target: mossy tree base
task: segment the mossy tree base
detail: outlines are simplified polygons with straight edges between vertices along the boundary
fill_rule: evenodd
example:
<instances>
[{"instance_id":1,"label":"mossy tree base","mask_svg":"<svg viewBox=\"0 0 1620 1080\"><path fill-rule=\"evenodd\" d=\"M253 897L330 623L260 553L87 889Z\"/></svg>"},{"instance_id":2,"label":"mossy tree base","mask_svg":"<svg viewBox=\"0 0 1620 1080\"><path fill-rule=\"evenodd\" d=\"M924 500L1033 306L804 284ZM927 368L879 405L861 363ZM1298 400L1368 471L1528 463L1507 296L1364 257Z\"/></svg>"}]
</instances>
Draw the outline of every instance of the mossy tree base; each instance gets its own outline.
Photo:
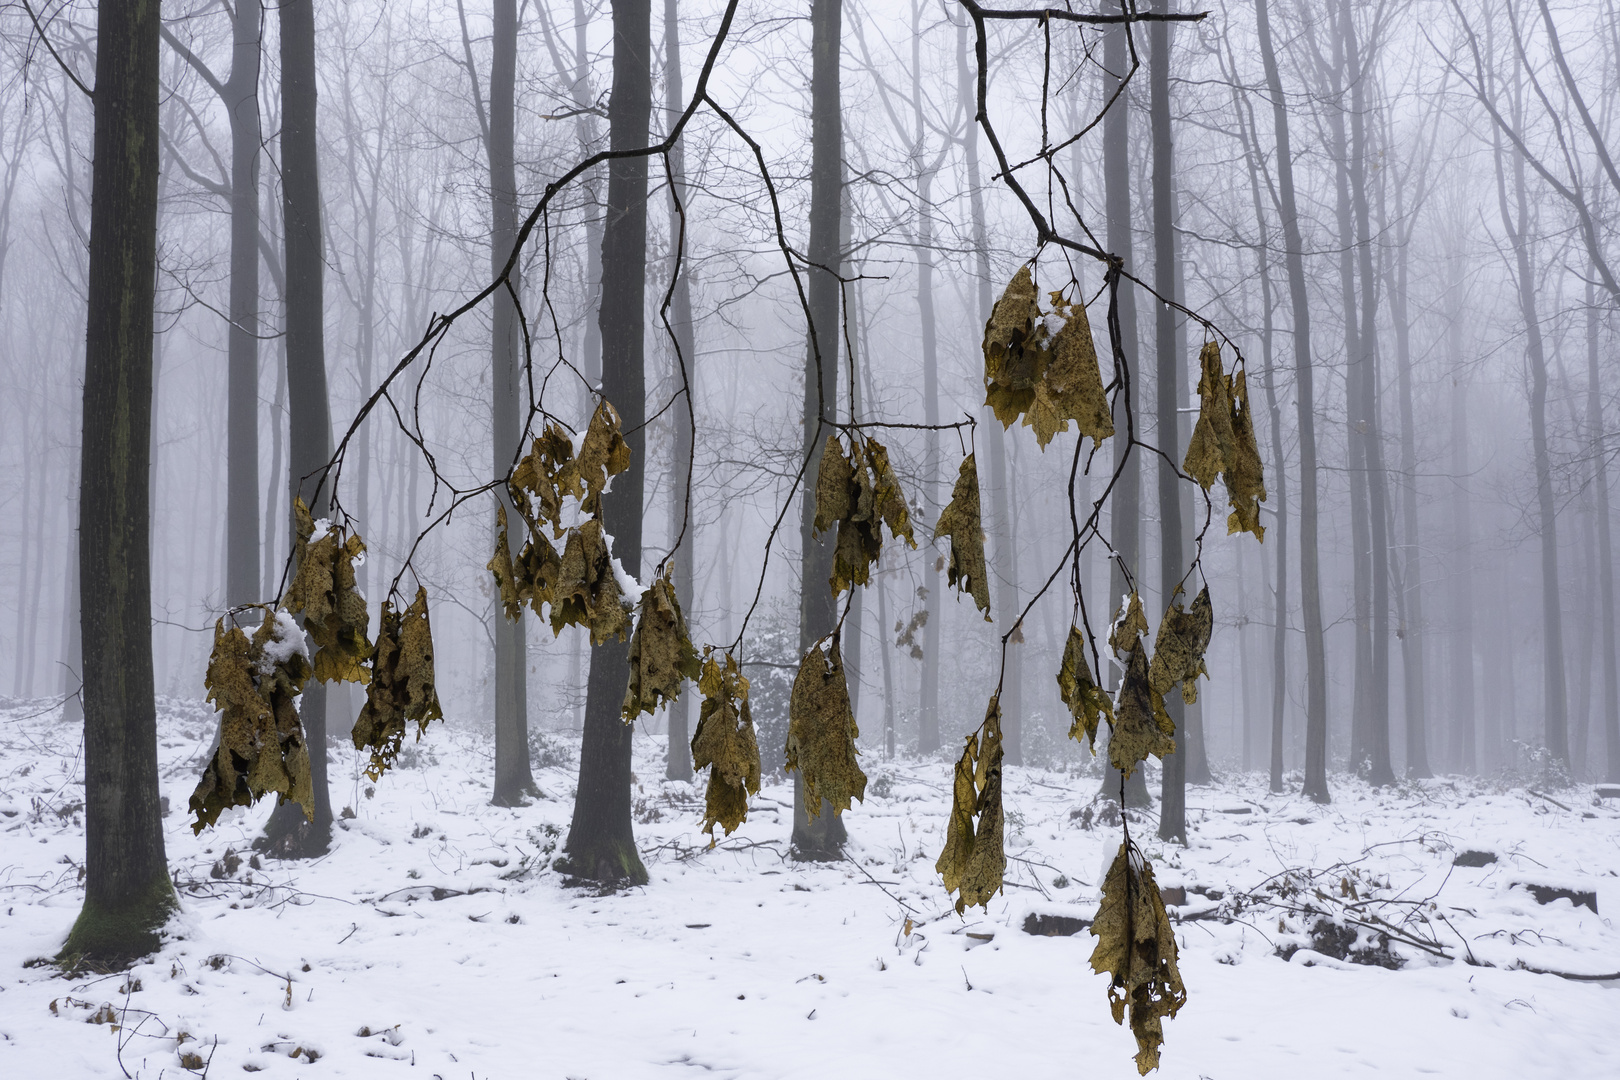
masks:
<instances>
[{"instance_id":1,"label":"mossy tree base","mask_svg":"<svg viewBox=\"0 0 1620 1080\"><path fill-rule=\"evenodd\" d=\"M553 869L570 877L617 887L646 885L651 879L633 844L605 838L598 843L571 843L565 854L553 861Z\"/></svg>"},{"instance_id":2,"label":"mossy tree base","mask_svg":"<svg viewBox=\"0 0 1620 1080\"><path fill-rule=\"evenodd\" d=\"M170 879L165 874L159 876L131 903L116 907L88 898L55 960L57 965L67 970L89 969L107 971L124 969L136 961L157 951L161 946L161 931L180 907Z\"/></svg>"}]
</instances>

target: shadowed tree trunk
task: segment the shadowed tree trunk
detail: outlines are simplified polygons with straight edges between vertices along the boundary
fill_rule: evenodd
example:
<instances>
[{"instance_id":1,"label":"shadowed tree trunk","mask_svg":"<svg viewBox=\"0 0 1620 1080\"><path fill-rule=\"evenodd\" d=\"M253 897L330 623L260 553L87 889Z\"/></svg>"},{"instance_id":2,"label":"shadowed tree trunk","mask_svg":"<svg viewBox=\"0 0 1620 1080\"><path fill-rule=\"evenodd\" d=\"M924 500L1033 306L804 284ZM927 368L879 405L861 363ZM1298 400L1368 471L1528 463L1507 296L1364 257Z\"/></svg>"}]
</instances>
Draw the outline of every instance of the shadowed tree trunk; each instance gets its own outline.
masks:
<instances>
[{"instance_id":1,"label":"shadowed tree trunk","mask_svg":"<svg viewBox=\"0 0 1620 1080\"><path fill-rule=\"evenodd\" d=\"M832 529L817 539L813 531L818 466L828 432L821 422L832 419L837 400L837 361L840 351L838 268L841 206L842 144L840 85L841 0L812 0L812 157L807 276L811 331L807 345L803 420L808 460L801 509L801 598L799 643L801 657L817 641L834 630L837 601L828 586L832 571L835 538ZM846 833L843 823L824 799L818 817L810 818L803 808L802 773L795 772L792 848L799 859L839 859Z\"/></svg>"},{"instance_id":2,"label":"shadowed tree trunk","mask_svg":"<svg viewBox=\"0 0 1620 1080\"><path fill-rule=\"evenodd\" d=\"M1327 729L1327 692L1318 560L1318 495L1308 288L1303 266L1303 251L1293 176L1287 109L1270 30L1268 0L1256 0L1258 35L1273 110L1280 209L1293 318L1297 423L1300 451L1300 551L1302 616L1305 639L1307 675L1306 739L1303 793L1321 804L1330 801L1326 769Z\"/></svg>"},{"instance_id":3,"label":"shadowed tree trunk","mask_svg":"<svg viewBox=\"0 0 1620 1080\"><path fill-rule=\"evenodd\" d=\"M613 551L627 572L640 576L645 476L645 385L644 372L648 159L642 155L613 159L609 165L607 220L603 235L603 291L599 319L603 348L602 395L617 408L632 451L630 465L602 499L605 529L615 537ZM588 677L584 729L574 810L566 848L565 872L598 881L647 883L648 877L635 846L631 815L632 727L620 719L628 674L628 642L612 640L593 649ZM626 150L647 146L652 115L650 0L613 0L613 83L609 106L610 149Z\"/></svg>"},{"instance_id":4,"label":"shadowed tree trunk","mask_svg":"<svg viewBox=\"0 0 1620 1080\"><path fill-rule=\"evenodd\" d=\"M111 968L155 950L159 930L178 905L168 876L160 812L151 628L149 475L159 138L159 5L157 0L103 3L99 11L80 493L80 574L89 603L82 610L86 844L84 905L61 952L62 962Z\"/></svg>"},{"instance_id":5,"label":"shadowed tree trunk","mask_svg":"<svg viewBox=\"0 0 1620 1080\"><path fill-rule=\"evenodd\" d=\"M1479 767L1476 732L1478 725L1475 696L1473 584L1471 570L1473 560L1469 479L1467 392L1463 380L1463 334L1466 260L1461 250L1447 251L1447 283L1444 308L1446 323L1445 347L1450 379L1450 446L1452 551L1450 555L1450 615L1449 648L1451 723L1451 768L1473 774Z\"/></svg>"},{"instance_id":6,"label":"shadowed tree trunk","mask_svg":"<svg viewBox=\"0 0 1620 1080\"><path fill-rule=\"evenodd\" d=\"M324 267L316 127L317 93L313 0L286 0L279 9L282 86L281 162L285 232L285 329L289 402L289 461L292 494L302 497L316 519L327 516L332 485L322 483L322 470L332 455L332 438L324 352L323 301ZM327 687L312 679L303 694L300 710L310 757L315 804L312 824L295 802L278 805L265 827L270 851L286 857L312 857L329 848L332 816L327 777Z\"/></svg>"},{"instance_id":7,"label":"shadowed tree trunk","mask_svg":"<svg viewBox=\"0 0 1620 1080\"><path fill-rule=\"evenodd\" d=\"M1152 143L1153 230L1155 254L1154 287L1163 298L1176 299L1174 223L1173 153L1169 96L1169 23L1157 22L1150 24L1151 57L1149 66ZM1162 452L1179 461L1177 370L1182 360L1176 348L1173 309L1163 302L1155 302L1156 391L1156 436ZM1186 839L1185 796L1188 750L1185 711L1179 695L1171 695L1164 704L1176 726L1176 750L1163 759L1159 836L1163 839ZM1160 521L1161 604L1169 605L1182 577L1182 511L1177 470L1161 459L1157 468ZM1154 10L1168 12L1171 6L1169 0L1158 0Z\"/></svg>"},{"instance_id":8,"label":"shadowed tree trunk","mask_svg":"<svg viewBox=\"0 0 1620 1080\"><path fill-rule=\"evenodd\" d=\"M691 618L695 572L696 523L688 517L691 498L689 469L694 449L693 413L680 401L672 411L674 446L671 467L671 538L686 532L674 557L674 576L677 599L687 617ZM689 268L683 268L672 289L668 318L679 354L678 365L684 365L691 404L694 409L697 367ZM693 774L689 742L691 733L690 714L698 694L691 688L668 707L668 743L666 775L669 779L690 780ZM673 125L684 106L677 0L664 0L666 127ZM678 141L669 154L673 181L670 194L671 273L675 271L676 251L674 244L682 241L683 225L676 199L684 209L686 200L684 144ZM679 369L671 389L680 389Z\"/></svg>"}]
</instances>

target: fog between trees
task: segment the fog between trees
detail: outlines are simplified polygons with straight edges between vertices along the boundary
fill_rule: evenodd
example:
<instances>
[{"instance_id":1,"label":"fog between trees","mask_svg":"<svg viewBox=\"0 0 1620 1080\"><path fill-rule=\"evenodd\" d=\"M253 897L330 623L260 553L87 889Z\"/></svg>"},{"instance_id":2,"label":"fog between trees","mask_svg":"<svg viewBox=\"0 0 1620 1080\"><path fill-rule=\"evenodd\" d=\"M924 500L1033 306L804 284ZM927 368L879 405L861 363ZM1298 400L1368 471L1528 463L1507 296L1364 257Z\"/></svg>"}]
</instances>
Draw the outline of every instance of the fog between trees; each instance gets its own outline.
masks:
<instances>
[{"instance_id":1,"label":"fog between trees","mask_svg":"<svg viewBox=\"0 0 1620 1080\"><path fill-rule=\"evenodd\" d=\"M918 527L915 552L892 538L842 625L843 654L863 755L934 755L946 770L998 682L1008 764L1087 761L1055 682L1071 623L1071 503L1100 516L1072 571L1099 639L1133 580L1154 628L1195 556L1214 605L1207 671L1163 767L1191 782L1250 768L1327 799L1338 770L1388 783L1441 771L1620 781L1620 739L1608 485L1616 395L1615 136L1620 19L1612 3L1273 3L1213 6L1201 21L1114 28L1054 20L985 20L987 116L1029 204L1011 190L976 113L975 27L959 4L741 4L708 71L721 5L314 4L313 69L289 64L284 14L200 2L164 4L150 450L152 659L157 694L200 697L216 619L236 604L275 601L290 575L292 490L311 485L361 408L433 325L514 263L509 285L434 335L351 436L323 490L368 546L357 584L375 610L402 569L405 601L422 585L433 610L438 695L448 724L494 732L493 797L519 802L532 787L526 756L553 732L586 729L585 752L621 763L603 805L625 803L629 752L591 742L587 697L617 712L626 645L591 646L585 628L508 622L489 570L496 499L487 489L552 416L583 432L602 389L636 454L603 503L615 553L644 586L668 552L693 642L737 649L767 770L781 766L794 668L843 611L811 612L826 571L805 544L802 466L819 461L830 421L904 425L880 431ZM97 19L89 3L6 9L0 132L1 497L9 587L0 588L0 689L43 702L75 695L83 677L78 612L104 597L78 578L83 400ZM985 404L984 324L1013 274L1033 257L1038 286L1088 303L1105 383L1113 378L1103 263L1041 237L1034 210L1060 236L1124 258L1117 319L1131 390L1112 399L1117 436L1078 456L1072 427L1041 450L1026 426L1004 431ZM1199 347L1219 332L1228 371L1240 349L1267 483L1263 542L1226 533L1220 484L1212 507L1144 448L1118 468L1125 427L1180 466L1199 412ZM949 545L928 543L970 449L981 477L993 621L946 583ZM632 738L670 741L669 776L686 776L698 695L690 689L669 712L640 718ZM303 699L311 741L349 731L365 691L341 682ZM707 93L666 155L607 160L547 190L588 155L662 141L705 73ZM613 38L648 42L642 81ZM549 205L514 255L513 238L544 195Z\"/></svg>"}]
</instances>

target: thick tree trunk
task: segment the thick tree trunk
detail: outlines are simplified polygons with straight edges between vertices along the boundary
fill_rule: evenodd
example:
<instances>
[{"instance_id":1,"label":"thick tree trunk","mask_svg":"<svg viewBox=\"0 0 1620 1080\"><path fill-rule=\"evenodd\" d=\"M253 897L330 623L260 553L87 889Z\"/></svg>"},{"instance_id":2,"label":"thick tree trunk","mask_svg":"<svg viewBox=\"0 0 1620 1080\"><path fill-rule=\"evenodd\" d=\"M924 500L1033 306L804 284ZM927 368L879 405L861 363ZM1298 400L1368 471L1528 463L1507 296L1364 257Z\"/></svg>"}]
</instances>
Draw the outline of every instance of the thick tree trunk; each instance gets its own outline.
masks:
<instances>
[{"instance_id":1,"label":"thick tree trunk","mask_svg":"<svg viewBox=\"0 0 1620 1080\"><path fill-rule=\"evenodd\" d=\"M672 288L668 317L678 355L675 363L685 371L688 401L677 402L672 412L674 439L670 481L671 501L670 536L682 538L674 556L674 576L677 599L689 619L693 610L696 536L695 523L690 516L690 480L694 441L693 423L697 377L695 336L689 271L683 267ZM690 780L693 774L690 746L691 713L697 698L695 688L691 688L668 707L668 742L666 775L669 779ZM677 0L665 0L664 13L665 46L666 129L674 124L684 106ZM670 193L671 274L676 271L677 244L683 244L684 218L680 215L686 201L684 144L678 141L669 154L673 181ZM672 386L680 389L680 370Z\"/></svg>"},{"instance_id":2,"label":"thick tree trunk","mask_svg":"<svg viewBox=\"0 0 1620 1080\"><path fill-rule=\"evenodd\" d=\"M808 283L811 330L807 344L803 420L807 465L801 513L801 572L800 655L833 630L836 622L836 599L828 586L832 571L834 536L831 530L817 538L813 531L818 466L837 401L837 361L840 351L840 287L836 275L842 201L842 138L840 80L841 0L812 0L812 156ZM802 774L795 773L792 847L798 858L822 860L840 858L846 830L825 800L818 816L811 819L802 806Z\"/></svg>"},{"instance_id":3,"label":"thick tree trunk","mask_svg":"<svg viewBox=\"0 0 1620 1080\"><path fill-rule=\"evenodd\" d=\"M1306 650L1307 683L1304 794L1322 804L1330 801L1326 770L1327 728L1327 692L1318 560L1318 503L1312 360L1310 337L1308 285L1304 273L1302 244L1293 178L1287 111L1269 23L1268 0L1256 0L1258 35L1272 105L1277 151L1278 188L1293 316L1297 420L1300 449L1300 549L1302 612Z\"/></svg>"},{"instance_id":4,"label":"thick tree trunk","mask_svg":"<svg viewBox=\"0 0 1620 1080\"><path fill-rule=\"evenodd\" d=\"M602 395L618 409L624 430L630 432L631 462L603 498L604 527L615 537L613 553L629 573L641 575L645 458L645 381L644 376L648 158L634 156L615 159L609 164L608 213L603 238L603 294L599 319L603 348ZM644 883L649 879L635 847L631 815L632 727L620 719L628 671L628 642L611 640L593 650L588 679L584 729L573 818L565 851L567 873L600 881ZM613 0L613 86L609 104L610 148L628 150L648 145L652 104L651 73L650 0Z\"/></svg>"},{"instance_id":5,"label":"thick tree trunk","mask_svg":"<svg viewBox=\"0 0 1620 1080\"><path fill-rule=\"evenodd\" d=\"M1174 231L1173 153L1169 96L1170 59L1169 25L1162 21L1150 24L1150 123L1152 134L1152 176L1155 291L1167 299L1176 299L1176 258ZM1173 310L1166 302L1155 303L1156 388L1156 437L1161 451L1173 462L1180 459L1177 382L1181 359L1176 348ZM1177 471L1162 458L1157 467L1160 520L1160 600L1168 606L1182 578L1182 509ZM1165 704L1176 725L1176 750L1163 759L1159 835L1163 839L1186 839L1185 790L1189 747L1181 696L1172 694ZM1158 0L1154 10L1170 11L1170 0Z\"/></svg>"},{"instance_id":6,"label":"thick tree trunk","mask_svg":"<svg viewBox=\"0 0 1620 1080\"><path fill-rule=\"evenodd\" d=\"M259 499L258 390L259 282L260 209L259 202L259 167L262 138L257 98L263 15L261 4L237 3L234 18L232 68L224 102L230 120L232 149L227 414L227 544L226 601L230 606L263 600L259 571L261 532Z\"/></svg>"},{"instance_id":7,"label":"thick tree trunk","mask_svg":"<svg viewBox=\"0 0 1620 1080\"><path fill-rule=\"evenodd\" d=\"M156 0L100 4L98 36L81 477L79 570L86 594L96 599L82 611L86 840L84 905L62 949L62 963L117 967L158 948L158 931L178 905L167 872L159 798L151 628L149 466L159 138L159 4Z\"/></svg>"},{"instance_id":8,"label":"thick tree trunk","mask_svg":"<svg viewBox=\"0 0 1620 1080\"><path fill-rule=\"evenodd\" d=\"M286 0L279 9L282 82L281 162L285 232L285 331L289 401L289 458L292 493L303 498L315 518L327 516L332 490L322 474L333 449L324 352L324 261L316 131L317 89L313 0ZM303 694L300 711L310 755L315 804L312 824L295 802L280 804L266 825L266 837L273 851L284 856L307 857L324 853L329 846L332 817L327 778L327 687L313 679Z\"/></svg>"},{"instance_id":9,"label":"thick tree trunk","mask_svg":"<svg viewBox=\"0 0 1620 1080\"><path fill-rule=\"evenodd\" d=\"M510 260L517 237L517 198L515 172L515 87L518 25L516 0L494 0L487 145L491 206L491 274L499 274ZM494 617L495 659L495 770L492 804L515 807L538 793L532 774L528 741L526 628L523 616L511 621L498 612ZM510 289L497 290L493 297L491 361L492 417L492 476L503 476L512 468L520 452L523 403L528 400L519 311L512 294L521 295L520 266L514 266L509 279ZM512 523L521 521L503 486L496 491ZM523 540L520 529L512 529L507 536L514 559ZM468 71L476 86L476 71Z\"/></svg>"}]
</instances>

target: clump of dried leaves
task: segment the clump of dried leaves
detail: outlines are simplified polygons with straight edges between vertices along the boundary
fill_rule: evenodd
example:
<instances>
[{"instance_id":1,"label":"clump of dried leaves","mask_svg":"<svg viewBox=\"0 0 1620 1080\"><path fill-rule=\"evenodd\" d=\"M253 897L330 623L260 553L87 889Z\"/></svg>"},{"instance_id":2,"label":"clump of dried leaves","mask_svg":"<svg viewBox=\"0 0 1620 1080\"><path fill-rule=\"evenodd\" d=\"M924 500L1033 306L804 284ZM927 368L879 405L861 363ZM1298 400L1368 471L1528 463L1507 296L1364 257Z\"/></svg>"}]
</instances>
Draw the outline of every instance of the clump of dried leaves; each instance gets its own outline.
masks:
<instances>
[{"instance_id":1,"label":"clump of dried leaves","mask_svg":"<svg viewBox=\"0 0 1620 1080\"><path fill-rule=\"evenodd\" d=\"M317 647L313 663L313 674L319 681L367 682L371 674L365 665L372 655L373 647L367 637L368 617L365 601L358 591L353 563L366 549L361 537L323 521L320 535L306 505L300 497L294 502L296 572L281 605L291 613L302 613L306 630Z\"/></svg>"},{"instance_id":2,"label":"clump of dried leaves","mask_svg":"<svg viewBox=\"0 0 1620 1080\"><path fill-rule=\"evenodd\" d=\"M951 545L947 574L949 584L971 595L976 605L989 622L989 587L984 546L979 482L974 454L969 453L961 464L950 502L940 516L934 528L935 539L949 536Z\"/></svg>"},{"instance_id":3,"label":"clump of dried leaves","mask_svg":"<svg viewBox=\"0 0 1620 1080\"><path fill-rule=\"evenodd\" d=\"M366 773L374 781L395 762L410 721L418 724L418 741L431 721L444 718L435 689L434 651L425 589L419 587L415 599L402 613L396 613L390 600L382 603L379 632L368 696L352 730L352 743L357 750L371 751Z\"/></svg>"},{"instance_id":4,"label":"clump of dried leaves","mask_svg":"<svg viewBox=\"0 0 1620 1080\"><path fill-rule=\"evenodd\" d=\"M1099 939L1090 962L1095 972L1110 974L1109 1001L1116 1023L1124 1023L1128 1010L1130 1027L1140 1047L1135 1059L1141 1076L1158 1067L1164 1017L1174 1017L1186 1000L1186 992L1177 967L1177 945L1150 864L1127 838L1106 875L1097 917L1090 931Z\"/></svg>"},{"instance_id":5,"label":"clump of dried leaves","mask_svg":"<svg viewBox=\"0 0 1620 1080\"><path fill-rule=\"evenodd\" d=\"M791 693L785 767L789 771L799 771L803 779L802 797L809 817L818 817L823 799L831 803L836 815L850 808L852 798L864 801L867 779L857 762L855 741L859 734L850 700L837 632L833 633L827 648L818 641L802 659Z\"/></svg>"},{"instance_id":6,"label":"clump of dried leaves","mask_svg":"<svg viewBox=\"0 0 1620 1080\"><path fill-rule=\"evenodd\" d=\"M991 897L1002 889L1006 865L1002 795L1002 740L999 695L990 699L985 720L978 731L966 737L963 753L955 768L952 805L945 844L935 868L942 875L947 892L957 892L956 910L960 915L968 905L986 906Z\"/></svg>"},{"instance_id":7,"label":"clump of dried leaves","mask_svg":"<svg viewBox=\"0 0 1620 1080\"><path fill-rule=\"evenodd\" d=\"M222 713L219 743L189 801L195 833L215 822L222 811L231 806L248 806L270 792L278 793L279 802L296 801L312 822L314 805L310 760L295 702L312 672L300 630L292 617L267 607L264 620L251 639L238 626L226 629L223 617L216 623L214 644L205 679L207 698Z\"/></svg>"},{"instance_id":8,"label":"clump of dried leaves","mask_svg":"<svg viewBox=\"0 0 1620 1080\"><path fill-rule=\"evenodd\" d=\"M624 638L630 627L630 618L612 561L600 520L592 518L568 530L550 610L550 622L555 634L568 625L580 625L589 628L593 644L601 644L611 637Z\"/></svg>"},{"instance_id":9,"label":"clump of dried leaves","mask_svg":"<svg viewBox=\"0 0 1620 1080\"><path fill-rule=\"evenodd\" d=\"M719 822L728 836L746 819L748 795L759 791L761 779L760 754L748 702L749 680L743 676L734 658L728 652L719 663L711 656L703 658L698 684L703 697L698 724L691 743L695 769L711 767L707 790L703 828L712 838L714 825Z\"/></svg>"},{"instance_id":10,"label":"clump of dried leaves","mask_svg":"<svg viewBox=\"0 0 1620 1080\"><path fill-rule=\"evenodd\" d=\"M570 495L580 501L581 512L589 517L600 513L600 499L610 479L630 466L631 450L621 435L619 414L606 399L600 400L576 452L574 442L559 425L552 423L533 441L530 452L516 465L509 484L515 502L523 516L551 523L555 536L562 536L562 500Z\"/></svg>"},{"instance_id":11,"label":"clump of dried leaves","mask_svg":"<svg viewBox=\"0 0 1620 1080\"><path fill-rule=\"evenodd\" d=\"M1006 428L1022 415L1024 425L1032 428L1042 449L1074 420L1081 434L1099 442L1113 435L1114 429L1085 306L1065 301L1061 291L1050 292L1052 313L1042 315L1029 266L1021 267L992 311L984 336L986 402Z\"/></svg>"},{"instance_id":12,"label":"clump of dried leaves","mask_svg":"<svg viewBox=\"0 0 1620 1080\"><path fill-rule=\"evenodd\" d=\"M837 435L827 438L817 476L815 529L818 533L838 525L833 570L829 583L835 595L856 585L865 585L881 551L881 527L886 524L892 537L904 539L912 548L916 547L906 501L889 460L887 449L874 439L851 434L847 451Z\"/></svg>"},{"instance_id":13,"label":"clump of dried leaves","mask_svg":"<svg viewBox=\"0 0 1620 1080\"><path fill-rule=\"evenodd\" d=\"M659 705L677 699L683 681L700 678L702 663L691 642L668 567L643 594L629 648L629 681L621 713L627 723L642 713L652 714Z\"/></svg>"},{"instance_id":14,"label":"clump of dried leaves","mask_svg":"<svg viewBox=\"0 0 1620 1080\"><path fill-rule=\"evenodd\" d=\"M530 537L515 561L512 557L508 537L508 519L504 506L497 505L497 540L495 554L487 566L495 578L506 617L515 621L520 617L524 603L528 604L539 618L542 614L542 606L552 602L561 568L561 560L550 543L535 530L531 529Z\"/></svg>"},{"instance_id":15,"label":"clump of dried leaves","mask_svg":"<svg viewBox=\"0 0 1620 1080\"><path fill-rule=\"evenodd\" d=\"M1263 541L1264 529L1259 522L1259 505L1267 496L1246 388L1246 374L1241 371L1230 377L1223 372L1218 343L1205 342L1200 354L1200 414L1184 459L1183 469L1207 492L1218 476L1223 476L1232 510L1228 522L1228 533L1247 531Z\"/></svg>"}]
</instances>

